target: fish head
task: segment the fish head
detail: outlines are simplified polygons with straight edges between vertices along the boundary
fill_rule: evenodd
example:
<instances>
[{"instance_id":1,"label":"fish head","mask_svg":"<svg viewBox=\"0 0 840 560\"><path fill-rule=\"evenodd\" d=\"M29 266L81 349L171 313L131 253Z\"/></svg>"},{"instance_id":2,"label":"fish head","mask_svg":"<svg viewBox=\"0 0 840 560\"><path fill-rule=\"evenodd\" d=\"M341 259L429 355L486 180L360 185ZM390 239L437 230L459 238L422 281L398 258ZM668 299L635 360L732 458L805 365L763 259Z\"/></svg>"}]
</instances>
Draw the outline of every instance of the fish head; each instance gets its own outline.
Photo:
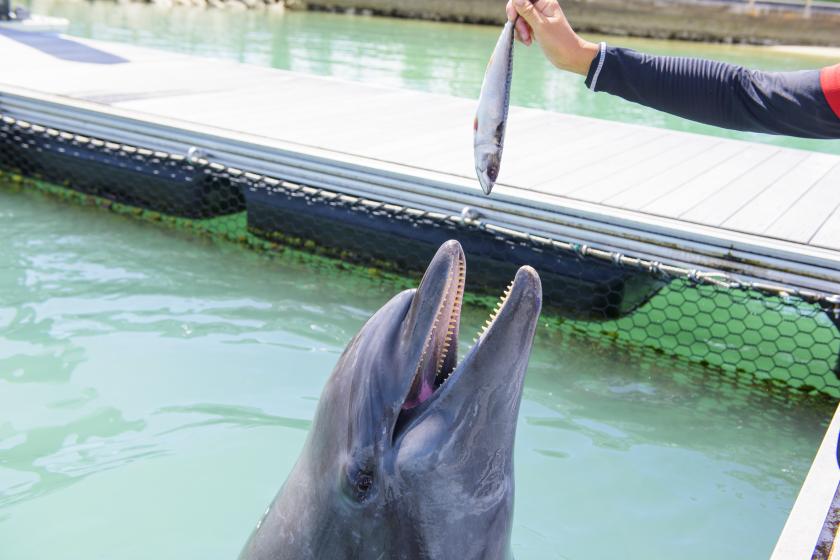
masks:
<instances>
[{"instance_id":1,"label":"fish head","mask_svg":"<svg viewBox=\"0 0 840 560\"><path fill-rule=\"evenodd\" d=\"M464 253L457 241L448 241L436 252L418 288L398 294L373 316L347 346L323 392L309 437L297 465L242 554L249 560L276 558L317 558L508 559L513 507L513 449L519 402L542 299L539 277L531 267L521 267L495 314L461 363L457 364L457 347L466 268Z\"/></svg>"},{"instance_id":2,"label":"fish head","mask_svg":"<svg viewBox=\"0 0 840 560\"><path fill-rule=\"evenodd\" d=\"M499 145L494 143L475 145L475 169L477 177L484 193L489 195L498 177L501 160L501 149Z\"/></svg>"}]
</instances>

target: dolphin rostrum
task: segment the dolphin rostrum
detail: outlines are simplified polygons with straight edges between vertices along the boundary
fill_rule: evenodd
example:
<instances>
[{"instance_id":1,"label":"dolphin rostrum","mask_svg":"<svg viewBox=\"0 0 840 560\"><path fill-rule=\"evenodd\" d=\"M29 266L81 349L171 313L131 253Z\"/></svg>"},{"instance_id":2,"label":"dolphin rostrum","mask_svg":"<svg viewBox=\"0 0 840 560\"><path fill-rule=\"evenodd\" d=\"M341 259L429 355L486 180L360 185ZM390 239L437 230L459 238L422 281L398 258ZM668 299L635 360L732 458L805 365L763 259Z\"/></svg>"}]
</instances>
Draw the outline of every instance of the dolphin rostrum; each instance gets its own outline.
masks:
<instances>
[{"instance_id":1,"label":"dolphin rostrum","mask_svg":"<svg viewBox=\"0 0 840 560\"><path fill-rule=\"evenodd\" d=\"M457 364L457 344L466 268L465 256L458 241L448 241L436 252L418 288L398 294L373 315L346 347L323 391L308 438L299 459L243 549L240 560L318 559L323 560L509 559L514 494L513 463L514 436L524 377L541 306L541 283L532 267L521 267L469 353Z\"/></svg>"}]
</instances>

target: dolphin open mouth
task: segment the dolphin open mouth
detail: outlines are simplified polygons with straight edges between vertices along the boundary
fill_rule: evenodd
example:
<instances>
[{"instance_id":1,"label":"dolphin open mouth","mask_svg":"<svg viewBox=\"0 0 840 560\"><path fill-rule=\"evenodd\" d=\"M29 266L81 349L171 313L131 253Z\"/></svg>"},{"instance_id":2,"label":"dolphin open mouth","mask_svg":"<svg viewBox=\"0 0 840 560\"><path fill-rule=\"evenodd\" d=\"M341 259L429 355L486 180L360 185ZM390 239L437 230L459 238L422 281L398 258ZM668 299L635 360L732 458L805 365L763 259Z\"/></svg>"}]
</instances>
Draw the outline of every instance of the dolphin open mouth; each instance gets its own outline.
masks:
<instances>
[{"instance_id":1,"label":"dolphin open mouth","mask_svg":"<svg viewBox=\"0 0 840 560\"><path fill-rule=\"evenodd\" d=\"M511 295L523 291L529 283L540 283L536 274L530 267L522 267L504 291L490 316L476 336L471 347L459 364L457 348L466 274L466 261L459 243L452 241L444 245L432 261L415 296L415 304L422 305L427 299L437 303L433 310L434 318L426 335L425 342L410 388L403 402L395 428L395 437L415 419L422 415L445 389L457 382L459 371L469 357L481 351L482 341L490 334L509 302Z\"/></svg>"}]
</instances>

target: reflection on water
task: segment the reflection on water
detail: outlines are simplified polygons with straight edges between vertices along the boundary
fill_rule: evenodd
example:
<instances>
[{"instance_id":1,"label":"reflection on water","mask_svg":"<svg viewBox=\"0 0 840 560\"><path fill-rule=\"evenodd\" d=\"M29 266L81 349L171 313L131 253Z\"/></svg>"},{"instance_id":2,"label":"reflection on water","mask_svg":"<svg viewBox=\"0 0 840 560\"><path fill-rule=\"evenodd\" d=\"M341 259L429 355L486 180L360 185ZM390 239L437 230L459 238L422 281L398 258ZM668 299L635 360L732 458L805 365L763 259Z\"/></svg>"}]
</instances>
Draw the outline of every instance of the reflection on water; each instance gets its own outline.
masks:
<instances>
[{"instance_id":1,"label":"reflection on water","mask_svg":"<svg viewBox=\"0 0 840 560\"><path fill-rule=\"evenodd\" d=\"M774 442L780 439L795 441L810 427L823 423L832 403L821 397L792 398L781 390L769 393L745 380L724 377L720 372L680 363L676 372L667 370L668 358L663 358L659 364L645 362L644 358L622 354L593 342L547 337L536 347L536 354L551 349L543 359L537 359L530 370L526 399L541 403L551 415L527 416L523 419L531 425L571 431L586 435L594 446L627 451L636 446L678 443L711 458L749 464L767 480L779 477L787 484L799 484L800 472L778 465L779 450ZM552 363L550 356L559 352L563 357L561 366ZM815 452L815 447L803 458L807 464ZM727 418L726 422L716 422L716 418Z\"/></svg>"},{"instance_id":2,"label":"reflection on water","mask_svg":"<svg viewBox=\"0 0 840 560\"><path fill-rule=\"evenodd\" d=\"M160 409L158 413L188 414L199 415L205 418L201 421L184 423L169 431L194 428L202 428L217 425L227 425L242 428L250 428L258 426L280 426L307 431L311 425L311 420L290 418L268 414L253 407L246 407L203 403L189 406L171 406Z\"/></svg>"},{"instance_id":3,"label":"reflection on water","mask_svg":"<svg viewBox=\"0 0 840 560\"><path fill-rule=\"evenodd\" d=\"M0 536L4 558L110 558L117 549L121 559L233 558L253 525L292 467L308 430L321 388L343 347L370 314L393 294L393 285L280 259L269 259L90 210L0 191L0 390ZM713 372L561 335L544 327L539 330L526 383L516 447L517 500L513 543L517 559L572 558L618 558L753 559L767 558L816 449L832 407L818 399L791 400ZM468 307L462 320L464 341L484 322L484 311Z\"/></svg>"},{"instance_id":4,"label":"reflection on water","mask_svg":"<svg viewBox=\"0 0 840 560\"><path fill-rule=\"evenodd\" d=\"M151 4L98 2L92 3L63 0L29 0L29 5L37 12L70 19L70 35L128 43L204 56L227 58L242 62L392 86L477 98L489 54L498 36L498 27L426 22L385 18L301 12L205 10L157 7ZM725 131L653 111L602 93L594 95L585 88L582 77L558 71L543 58L537 48L516 48L512 104L608 119L737 138L820 151L840 152L840 141L814 141ZM753 46L710 45L625 38L606 38L610 43L656 54L709 57L757 68L779 70L817 68L836 63L834 59L783 53Z\"/></svg>"},{"instance_id":5,"label":"reflection on water","mask_svg":"<svg viewBox=\"0 0 840 560\"><path fill-rule=\"evenodd\" d=\"M0 508L11 506L17 502L34 500L47 493L57 491L89 475L120 466L128 462L148 459L158 454L150 444L139 444L136 440L136 435L144 430L146 424L142 420L126 421L117 409L105 408L80 416L63 414L55 425L41 425L17 432L11 425L0 426L2 453L0 457L0 473L5 470L14 471L14 476L21 481L4 487L0 484Z\"/></svg>"},{"instance_id":6,"label":"reflection on water","mask_svg":"<svg viewBox=\"0 0 840 560\"><path fill-rule=\"evenodd\" d=\"M789 508L787 495L800 485L820 437L808 445L810 431L819 432L832 406L820 399L791 400L718 373L662 360L658 363L586 341L573 340L543 331L537 341L528 374L517 442L517 484L526 475L527 502L522 503L522 491L517 494L517 524L535 532L516 544L521 556L540 558L544 550L560 549L559 558L665 558L670 557L725 558L767 558L775 541L771 518ZM615 534L614 544L603 545L603 531ZM550 520L529 514L535 510L551 512ZM766 543L755 539L757 534L766 535ZM531 478L552 483L527 483Z\"/></svg>"}]
</instances>

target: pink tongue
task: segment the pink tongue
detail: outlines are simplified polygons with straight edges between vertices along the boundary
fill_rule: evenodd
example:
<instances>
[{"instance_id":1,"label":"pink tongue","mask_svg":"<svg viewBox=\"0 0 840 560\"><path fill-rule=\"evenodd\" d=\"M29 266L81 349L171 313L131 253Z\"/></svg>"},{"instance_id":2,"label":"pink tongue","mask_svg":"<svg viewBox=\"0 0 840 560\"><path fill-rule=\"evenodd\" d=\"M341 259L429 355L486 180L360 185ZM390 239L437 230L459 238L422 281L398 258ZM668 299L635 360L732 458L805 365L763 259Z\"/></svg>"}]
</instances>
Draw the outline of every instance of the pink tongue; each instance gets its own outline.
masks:
<instances>
[{"instance_id":1,"label":"pink tongue","mask_svg":"<svg viewBox=\"0 0 840 560\"><path fill-rule=\"evenodd\" d=\"M423 378L419 391L415 391L413 388L403 405L402 409L410 409L419 405L431 397L435 389Z\"/></svg>"}]
</instances>

